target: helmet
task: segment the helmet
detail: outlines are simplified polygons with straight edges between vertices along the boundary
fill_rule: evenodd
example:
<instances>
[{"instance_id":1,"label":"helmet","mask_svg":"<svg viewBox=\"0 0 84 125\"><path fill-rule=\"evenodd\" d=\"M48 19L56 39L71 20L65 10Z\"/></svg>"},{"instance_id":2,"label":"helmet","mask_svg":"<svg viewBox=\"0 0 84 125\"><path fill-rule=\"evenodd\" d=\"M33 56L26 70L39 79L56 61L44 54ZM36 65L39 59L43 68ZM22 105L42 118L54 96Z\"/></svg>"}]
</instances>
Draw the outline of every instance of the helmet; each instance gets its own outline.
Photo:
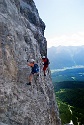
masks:
<instances>
[{"instance_id":1,"label":"helmet","mask_svg":"<svg viewBox=\"0 0 84 125\"><path fill-rule=\"evenodd\" d=\"M30 61L31 63L36 61L34 59L30 59L29 63Z\"/></svg>"},{"instance_id":2,"label":"helmet","mask_svg":"<svg viewBox=\"0 0 84 125\"><path fill-rule=\"evenodd\" d=\"M45 58L45 56L41 57L44 58Z\"/></svg>"}]
</instances>

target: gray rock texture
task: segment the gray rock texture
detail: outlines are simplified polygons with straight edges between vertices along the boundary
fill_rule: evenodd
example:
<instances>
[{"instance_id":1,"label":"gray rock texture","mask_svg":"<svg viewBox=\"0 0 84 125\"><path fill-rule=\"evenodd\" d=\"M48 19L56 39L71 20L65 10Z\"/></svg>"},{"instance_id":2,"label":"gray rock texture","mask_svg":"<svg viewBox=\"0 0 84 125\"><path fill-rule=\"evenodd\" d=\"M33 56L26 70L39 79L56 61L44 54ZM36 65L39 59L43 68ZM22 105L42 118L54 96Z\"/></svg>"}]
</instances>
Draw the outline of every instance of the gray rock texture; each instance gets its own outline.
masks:
<instances>
[{"instance_id":1,"label":"gray rock texture","mask_svg":"<svg viewBox=\"0 0 84 125\"><path fill-rule=\"evenodd\" d=\"M41 56L46 55L47 55L47 44L46 40L44 36L45 25L41 18L39 16L38 11L33 0L0 0L0 125L60 125L59 113L57 105L55 101L55 97L49 68L47 71L47 75L45 78L43 74ZM32 83L31 87L26 85L28 81L28 77L31 71L31 68L27 66L27 59L32 59L30 58L34 58L38 64L40 68L39 76L34 75Z\"/></svg>"}]
</instances>

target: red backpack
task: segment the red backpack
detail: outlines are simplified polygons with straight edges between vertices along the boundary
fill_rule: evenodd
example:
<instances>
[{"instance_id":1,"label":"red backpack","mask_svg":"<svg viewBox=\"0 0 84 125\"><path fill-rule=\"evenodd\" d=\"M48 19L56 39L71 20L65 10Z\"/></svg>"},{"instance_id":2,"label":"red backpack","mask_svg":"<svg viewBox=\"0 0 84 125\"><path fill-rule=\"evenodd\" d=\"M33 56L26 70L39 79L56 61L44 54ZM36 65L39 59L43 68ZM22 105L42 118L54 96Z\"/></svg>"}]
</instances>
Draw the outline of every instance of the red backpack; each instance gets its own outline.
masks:
<instances>
[{"instance_id":1,"label":"red backpack","mask_svg":"<svg viewBox=\"0 0 84 125\"><path fill-rule=\"evenodd\" d=\"M48 58L45 58L44 65L49 65L50 63Z\"/></svg>"}]
</instances>

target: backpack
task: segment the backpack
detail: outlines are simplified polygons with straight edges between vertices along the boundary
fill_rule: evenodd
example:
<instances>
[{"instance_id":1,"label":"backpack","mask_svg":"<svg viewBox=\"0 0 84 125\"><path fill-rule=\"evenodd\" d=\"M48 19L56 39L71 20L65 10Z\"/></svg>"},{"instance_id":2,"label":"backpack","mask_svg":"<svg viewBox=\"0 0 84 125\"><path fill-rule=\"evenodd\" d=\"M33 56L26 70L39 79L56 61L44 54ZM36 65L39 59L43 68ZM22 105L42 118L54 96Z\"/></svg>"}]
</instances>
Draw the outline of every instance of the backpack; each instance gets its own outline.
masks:
<instances>
[{"instance_id":1,"label":"backpack","mask_svg":"<svg viewBox=\"0 0 84 125\"><path fill-rule=\"evenodd\" d=\"M46 58L46 62L44 62L44 65L49 65L50 63L48 58Z\"/></svg>"},{"instance_id":2,"label":"backpack","mask_svg":"<svg viewBox=\"0 0 84 125\"><path fill-rule=\"evenodd\" d=\"M32 70L34 73L38 73L39 72L39 68L38 64L34 64L34 68L33 66Z\"/></svg>"}]
</instances>

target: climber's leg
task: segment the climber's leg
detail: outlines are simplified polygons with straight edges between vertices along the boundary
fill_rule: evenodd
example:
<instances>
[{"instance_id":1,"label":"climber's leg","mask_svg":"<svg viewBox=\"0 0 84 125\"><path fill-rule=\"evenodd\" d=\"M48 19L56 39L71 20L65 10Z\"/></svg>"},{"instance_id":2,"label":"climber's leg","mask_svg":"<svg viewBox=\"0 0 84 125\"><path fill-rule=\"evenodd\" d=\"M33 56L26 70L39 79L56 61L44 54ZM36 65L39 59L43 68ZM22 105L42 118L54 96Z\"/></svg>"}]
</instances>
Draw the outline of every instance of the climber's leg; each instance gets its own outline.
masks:
<instances>
[{"instance_id":1,"label":"climber's leg","mask_svg":"<svg viewBox=\"0 0 84 125\"><path fill-rule=\"evenodd\" d=\"M29 83L27 83L27 85L31 85L32 80L33 76L33 74L31 73L28 78Z\"/></svg>"},{"instance_id":2,"label":"climber's leg","mask_svg":"<svg viewBox=\"0 0 84 125\"><path fill-rule=\"evenodd\" d=\"M49 65L44 65L43 70L44 72L44 76L46 76L46 70L48 66Z\"/></svg>"}]
</instances>

